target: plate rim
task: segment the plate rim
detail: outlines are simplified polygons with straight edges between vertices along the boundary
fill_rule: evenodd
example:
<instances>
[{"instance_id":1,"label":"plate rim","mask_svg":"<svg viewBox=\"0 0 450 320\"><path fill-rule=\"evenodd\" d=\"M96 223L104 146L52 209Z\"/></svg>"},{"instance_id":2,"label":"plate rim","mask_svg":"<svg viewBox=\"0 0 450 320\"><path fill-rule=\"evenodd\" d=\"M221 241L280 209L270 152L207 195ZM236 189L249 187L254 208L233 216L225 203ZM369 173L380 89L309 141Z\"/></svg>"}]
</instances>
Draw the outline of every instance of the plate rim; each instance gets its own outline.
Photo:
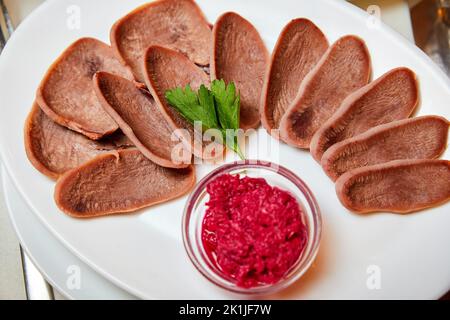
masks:
<instances>
[{"instance_id":1,"label":"plate rim","mask_svg":"<svg viewBox=\"0 0 450 320\"><path fill-rule=\"evenodd\" d=\"M19 223L14 216L16 215L12 203L11 195L17 196L28 211L28 213L33 215L36 220L40 225L39 227L47 232L47 236L52 237L51 241L56 241L61 248L61 250L65 250L69 254L82 263L88 268L88 272L92 274L97 278L101 278L105 281L109 281L101 275L97 273L89 266L82 261L62 243L60 243L58 239L56 239L53 233L44 225L41 222L33 211L29 207L22 198L18 191L15 187L9 174L3 164L0 163L0 169L1 183L4 191L4 195L8 218L19 241L21 248L25 251L29 258L47 282L67 299L74 300L79 299L72 294L70 290L66 290L59 282L55 281L50 272L44 268L40 262L42 260L33 251L29 246L29 242L24 240L23 232L19 232L20 228ZM132 299L132 295L128 292L118 287L117 290L123 291L124 294L129 295ZM86 272L85 268L82 272Z\"/></svg>"}]
</instances>

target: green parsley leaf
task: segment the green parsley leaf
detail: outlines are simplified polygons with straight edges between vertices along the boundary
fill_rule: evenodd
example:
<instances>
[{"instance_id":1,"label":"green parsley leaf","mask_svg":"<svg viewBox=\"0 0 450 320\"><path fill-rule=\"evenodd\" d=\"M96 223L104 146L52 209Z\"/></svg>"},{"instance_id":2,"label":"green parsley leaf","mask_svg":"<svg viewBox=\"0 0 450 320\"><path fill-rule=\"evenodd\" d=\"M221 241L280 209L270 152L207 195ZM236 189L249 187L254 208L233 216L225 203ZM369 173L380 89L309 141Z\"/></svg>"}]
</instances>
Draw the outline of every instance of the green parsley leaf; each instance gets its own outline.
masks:
<instances>
[{"instance_id":1,"label":"green parsley leaf","mask_svg":"<svg viewBox=\"0 0 450 320\"><path fill-rule=\"evenodd\" d=\"M211 85L211 90L214 96L218 116L221 127L225 132L224 136L226 139L226 130L234 129L234 135L233 139L227 139L226 144L233 150L243 159L245 159L239 147L237 132L238 132L240 121L240 95L236 93L236 85L232 82L227 85L223 79L221 80L214 80Z\"/></svg>"},{"instance_id":2,"label":"green parsley leaf","mask_svg":"<svg viewBox=\"0 0 450 320\"><path fill-rule=\"evenodd\" d=\"M227 86L223 80L214 80L211 85L211 90L214 96L216 104L217 112L219 116L219 120L222 128L227 129L239 129L239 125L240 119L239 120L240 110L240 96L236 94L236 88L234 83L231 83Z\"/></svg>"},{"instance_id":3,"label":"green parsley leaf","mask_svg":"<svg viewBox=\"0 0 450 320\"><path fill-rule=\"evenodd\" d=\"M184 118L192 123L199 120L202 124L203 131L210 129L218 128L219 126L215 109L214 98L210 91L202 84L197 93L193 91L188 84L185 89L177 88L166 92L165 96L168 101Z\"/></svg>"},{"instance_id":4,"label":"green parsley leaf","mask_svg":"<svg viewBox=\"0 0 450 320\"><path fill-rule=\"evenodd\" d=\"M237 92L235 84L231 82L227 86L224 80L214 80L211 84L211 90L202 85L196 94L188 84L184 89L178 88L167 91L165 94L167 101L186 119L192 123L198 121L202 122L202 127L203 131L210 129L217 129L221 131L223 140L227 146L237 153L244 160L244 156L240 149L237 135L239 127L240 117L240 96ZM227 140L227 131L231 136Z\"/></svg>"}]
</instances>

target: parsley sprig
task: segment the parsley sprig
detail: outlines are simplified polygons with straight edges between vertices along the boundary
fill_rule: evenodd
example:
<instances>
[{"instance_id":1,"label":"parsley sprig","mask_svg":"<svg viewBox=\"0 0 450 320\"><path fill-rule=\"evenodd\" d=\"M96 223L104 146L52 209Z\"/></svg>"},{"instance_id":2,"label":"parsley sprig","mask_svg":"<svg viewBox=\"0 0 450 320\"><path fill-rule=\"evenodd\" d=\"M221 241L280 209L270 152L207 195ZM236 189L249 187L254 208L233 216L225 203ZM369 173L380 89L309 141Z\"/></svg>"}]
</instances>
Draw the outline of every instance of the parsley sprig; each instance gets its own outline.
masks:
<instances>
[{"instance_id":1,"label":"parsley sprig","mask_svg":"<svg viewBox=\"0 0 450 320\"><path fill-rule=\"evenodd\" d=\"M189 84L184 88L177 88L166 91L165 95L168 102L172 106L186 119L192 123L201 122L203 131L214 129L220 130L222 137L221 143L224 143L240 156L241 160L245 158L239 146L236 132L239 128L240 118L240 94L237 92L235 84L232 82L227 85L224 80L214 80L211 84L211 90L202 84L197 92L193 91ZM232 134L227 135L227 131Z\"/></svg>"}]
</instances>

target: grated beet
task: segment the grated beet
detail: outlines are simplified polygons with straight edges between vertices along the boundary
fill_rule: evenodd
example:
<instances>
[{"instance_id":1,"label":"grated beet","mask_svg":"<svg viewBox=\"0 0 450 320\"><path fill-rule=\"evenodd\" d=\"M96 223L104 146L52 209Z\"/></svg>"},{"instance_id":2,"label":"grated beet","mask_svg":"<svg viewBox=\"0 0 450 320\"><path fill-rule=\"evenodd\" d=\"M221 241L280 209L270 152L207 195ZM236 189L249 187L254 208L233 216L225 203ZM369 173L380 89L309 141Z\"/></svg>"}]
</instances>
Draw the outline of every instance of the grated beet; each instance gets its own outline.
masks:
<instances>
[{"instance_id":1,"label":"grated beet","mask_svg":"<svg viewBox=\"0 0 450 320\"><path fill-rule=\"evenodd\" d=\"M207 189L210 198L207 204L207 210L203 221L202 238L203 244L209 257L223 273L239 286L248 288L264 284L272 284L277 282L281 279L297 260L304 249L307 241L307 231L302 219L302 209L298 202L290 193L275 187L270 186L265 179L245 177L241 179L238 175L225 174L220 176L208 184Z\"/></svg>"}]
</instances>

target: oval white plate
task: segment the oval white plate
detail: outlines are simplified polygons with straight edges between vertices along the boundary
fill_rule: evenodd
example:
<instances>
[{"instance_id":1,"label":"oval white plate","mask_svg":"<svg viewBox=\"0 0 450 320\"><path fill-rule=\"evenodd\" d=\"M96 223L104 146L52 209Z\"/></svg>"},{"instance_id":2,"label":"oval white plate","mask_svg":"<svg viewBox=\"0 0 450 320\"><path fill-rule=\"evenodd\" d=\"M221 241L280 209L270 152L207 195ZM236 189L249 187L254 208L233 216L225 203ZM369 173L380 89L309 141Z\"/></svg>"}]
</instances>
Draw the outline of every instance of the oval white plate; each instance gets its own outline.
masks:
<instances>
[{"instance_id":1,"label":"oval white plate","mask_svg":"<svg viewBox=\"0 0 450 320\"><path fill-rule=\"evenodd\" d=\"M142 298L202 298L211 299L236 297L212 286L198 274L186 257L181 240L180 224L185 198L134 214L90 220L75 220L60 213L53 201L53 182L39 174L29 163L24 152L22 130L24 121L33 101L36 88L46 69L65 47L81 36L92 36L108 42L109 29L114 21L145 1L139 0L57 0L49 0L34 12L16 31L0 59L0 151L6 166L16 186L34 212L57 238L81 259L117 285ZM263 130L251 138L251 155L280 162L301 176L309 185L316 196L323 212L324 229L321 249L313 268L296 284L275 298L437 298L450 288L450 252L446 246L449 242L450 204L408 216L385 214L358 216L350 213L341 206L334 192L334 186L308 153L282 145L278 150L268 152L260 143L257 151L255 140L267 137ZM374 78L392 68L403 65L414 69L420 80L422 102L418 114L438 114L450 118L450 81L422 52L384 25L374 27L366 14L343 1L322 0L310 1L284 0L271 1L205 0L198 2L210 20L215 21L219 14L229 10L240 13L254 23L260 31L268 46L272 48L282 27L292 18L302 16L313 20L332 41L345 34L356 34L365 39L372 56ZM71 29L67 20L76 12L80 13L81 29ZM213 168L201 166L198 171L199 179Z\"/></svg>"},{"instance_id":2,"label":"oval white plate","mask_svg":"<svg viewBox=\"0 0 450 320\"><path fill-rule=\"evenodd\" d=\"M41 222L36 216L28 207L16 189L5 169L1 165L1 178L5 195L6 203L12 224L19 239L22 247L27 253L30 258L49 283L67 298L81 300L118 300L130 300L137 299L125 291L117 287L97 273L84 263L59 242L49 230L43 226ZM80 286L73 288L67 285L69 278L73 273L73 267L78 268L76 271L80 276Z\"/></svg>"}]
</instances>

